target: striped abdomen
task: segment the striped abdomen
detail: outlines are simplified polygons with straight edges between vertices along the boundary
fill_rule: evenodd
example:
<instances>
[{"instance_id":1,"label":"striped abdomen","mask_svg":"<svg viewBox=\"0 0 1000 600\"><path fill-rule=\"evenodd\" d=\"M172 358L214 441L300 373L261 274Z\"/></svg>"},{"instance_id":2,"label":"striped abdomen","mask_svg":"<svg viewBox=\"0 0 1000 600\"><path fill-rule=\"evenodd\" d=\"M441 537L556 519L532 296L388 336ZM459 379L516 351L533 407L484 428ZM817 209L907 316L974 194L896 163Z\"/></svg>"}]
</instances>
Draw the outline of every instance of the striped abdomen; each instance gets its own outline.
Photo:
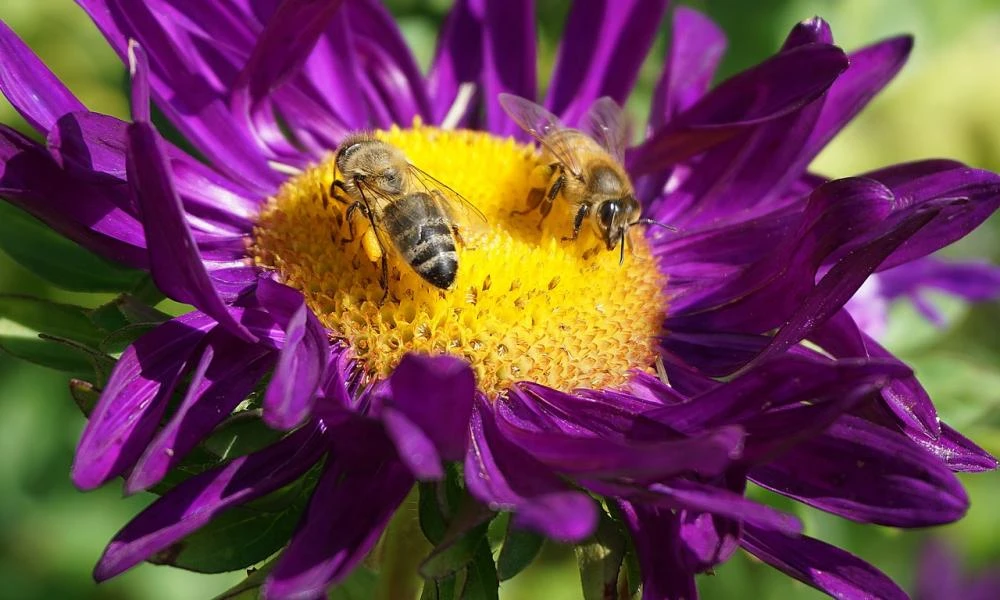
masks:
<instances>
[{"instance_id":1,"label":"striped abdomen","mask_svg":"<svg viewBox=\"0 0 1000 600\"><path fill-rule=\"evenodd\" d=\"M424 192L414 192L385 206L382 217L384 227L404 260L424 279L438 288L447 289L453 284L457 273L458 262L451 222L438 203Z\"/></svg>"}]
</instances>

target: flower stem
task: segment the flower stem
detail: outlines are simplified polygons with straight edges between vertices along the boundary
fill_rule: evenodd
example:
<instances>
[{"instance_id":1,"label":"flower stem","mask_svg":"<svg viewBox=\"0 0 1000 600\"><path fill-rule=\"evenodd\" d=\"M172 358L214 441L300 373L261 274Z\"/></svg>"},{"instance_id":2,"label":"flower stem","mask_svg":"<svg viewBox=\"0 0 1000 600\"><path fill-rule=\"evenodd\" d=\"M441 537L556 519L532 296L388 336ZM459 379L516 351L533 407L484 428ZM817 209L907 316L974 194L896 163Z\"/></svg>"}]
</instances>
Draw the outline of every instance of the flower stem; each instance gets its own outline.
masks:
<instances>
[{"instance_id":1,"label":"flower stem","mask_svg":"<svg viewBox=\"0 0 1000 600\"><path fill-rule=\"evenodd\" d=\"M416 598L423 584L418 572L418 567L431 550L431 546L424 537L419 525L418 510L418 492L415 486L391 520L382 539L379 550L379 581L375 596L376 600L404 600Z\"/></svg>"}]
</instances>

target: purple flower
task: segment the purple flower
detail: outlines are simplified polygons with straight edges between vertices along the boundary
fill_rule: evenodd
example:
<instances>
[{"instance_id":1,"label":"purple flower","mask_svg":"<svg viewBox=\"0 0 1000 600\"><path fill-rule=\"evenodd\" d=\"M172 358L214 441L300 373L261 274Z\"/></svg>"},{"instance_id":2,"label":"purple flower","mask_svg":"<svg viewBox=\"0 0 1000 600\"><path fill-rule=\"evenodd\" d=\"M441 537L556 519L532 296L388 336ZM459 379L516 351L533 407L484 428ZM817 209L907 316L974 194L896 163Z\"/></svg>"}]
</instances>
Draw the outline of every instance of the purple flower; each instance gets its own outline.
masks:
<instances>
[{"instance_id":1,"label":"purple flower","mask_svg":"<svg viewBox=\"0 0 1000 600\"><path fill-rule=\"evenodd\" d=\"M878 570L844 551L802 534L798 520L745 497L748 481L850 520L908 528L959 519L969 502L953 471L991 470L997 461L937 418L933 404L908 368L860 329L844 306L874 274L884 279L969 233L1000 206L1000 176L941 159L900 165L832 182L805 170L815 154L903 67L911 39L892 38L846 56L819 18L798 24L774 57L709 89L726 40L706 17L682 6L673 13L672 41L643 142L628 151L627 164L647 216L678 227L678 234L648 231L627 261L560 241L555 217L542 228L509 215L527 193L534 154L499 136L520 135L496 99L502 91L536 99L533 2L458 1L446 21L430 73L421 75L390 15L375 0L187 3L79 0L132 73L132 123L88 111L5 26L0 29L0 90L46 141L41 145L6 127L0 129L0 190L7 199L68 238L112 261L148 271L163 294L196 310L158 325L123 352L82 435L71 475L79 488L91 489L123 476L129 493L158 485L259 388L251 403L281 440L183 480L117 533L95 569L98 580L183 549L183 539L225 511L299 484L311 490L310 500L263 588L267 598L311 597L344 578L369 553L415 482L448 482L448 463L463 463L466 492L492 511L511 511L513 525L576 543L592 536L600 519L616 518L631 535L642 572L644 598L691 598L696 577L742 548L793 577L837 597L902 597L900 589ZM328 156L348 132L369 127L408 147L410 158L475 201L507 193L493 209L493 231L464 248L457 287L446 293L422 288L405 268L392 271L390 301L380 304L370 245L347 238L344 210L328 194L334 175ZM665 0L574 3L544 106L575 125L599 96L626 101L668 6ZM163 140L150 121L151 99L205 161ZM474 530L489 513L451 524L453 536Z\"/></svg>"}]
</instances>

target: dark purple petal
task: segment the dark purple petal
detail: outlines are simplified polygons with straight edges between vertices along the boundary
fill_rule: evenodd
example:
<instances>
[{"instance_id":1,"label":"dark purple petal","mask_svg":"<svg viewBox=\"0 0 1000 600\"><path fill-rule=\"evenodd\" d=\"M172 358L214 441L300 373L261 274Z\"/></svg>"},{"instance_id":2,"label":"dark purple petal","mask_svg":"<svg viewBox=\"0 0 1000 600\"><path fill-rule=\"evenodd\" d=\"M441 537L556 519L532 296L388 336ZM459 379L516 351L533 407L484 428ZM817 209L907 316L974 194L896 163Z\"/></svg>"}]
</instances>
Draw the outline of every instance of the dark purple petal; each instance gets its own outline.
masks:
<instances>
[{"instance_id":1,"label":"dark purple petal","mask_svg":"<svg viewBox=\"0 0 1000 600\"><path fill-rule=\"evenodd\" d=\"M465 83L473 83L478 82L483 62L483 15L477 13L472 0L457 0L453 5L441 28L436 51L428 76L427 88L434 94L432 110L433 122L440 123L451 108L459 93L459 86Z\"/></svg>"},{"instance_id":2,"label":"dark purple petal","mask_svg":"<svg viewBox=\"0 0 1000 600\"><path fill-rule=\"evenodd\" d=\"M249 59L234 89L234 94L247 93L252 107L301 69L317 42L341 4L343 0L283 0L267 23L266 27L260 35Z\"/></svg>"},{"instance_id":3,"label":"dark purple petal","mask_svg":"<svg viewBox=\"0 0 1000 600\"><path fill-rule=\"evenodd\" d=\"M722 83L631 152L627 158L630 173L637 175L660 170L720 143L751 127L777 119L801 109L824 93L847 66L847 57L838 47L820 44L811 44L780 53L758 65Z\"/></svg>"},{"instance_id":4,"label":"dark purple petal","mask_svg":"<svg viewBox=\"0 0 1000 600\"><path fill-rule=\"evenodd\" d=\"M667 7L667 0L579 0L573 4L566 22L546 105L549 110L560 116L568 123L576 124L598 97L608 96L622 105L635 84L640 66L648 53Z\"/></svg>"},{"instance_id":5,"label":"dark purple petal","mask_svg":"<svg viewBox=\"0 0 1000 600\"><path fill-rule=\"evenodd\" d=\"M859 600L873 598L888 600L907 600L907 595L890 579L874 567L851 554L836 547L806 536L789 536L747 525L744 529L741 544L747 551L766 563L792 577L826 593L835 598Z\"/></svg>"},{"instance_id":6,"label":"dark purple petal","mask_svg":"<svg viewBox=\"0 0 1000 600\"><path fill-rule=\"evenodd\" d=\"M830 44L834 43L832 32L828 23L818 16L801 21L794 26L787 37L782 47L785 50L799 46L813 43Z\"/></svg>"},{"instance_id":7,"label":"dark purple petal","mask_svg":"<svg viewBox=\"0 0 1000 600\"><path fill-rule=\"evenodd\" d=\"M388 381L389 394L383 409L383 418L386 422L387 432L400 449L400 457L420 479L436 479L443 476L441 461L460 461L468 449L469 425L476 389L474 373L465 361L446 356L435 357L407 354L395 369Z\"/></svg>"},{"instance_id":8,"label":"dark purple petal","mask_svg":"<svg viewBox=\"0 0 1000 600\"><path fill-rule=\"evenodd\" d=\"M553 539L569 542L581 541L593 533L597 525L597 509L593 501L584 493L572 490L550 470L504 438L497 428L490 406L481 398L477 402L471 418L471 437L469 449L465 459L465 477L467 488L474 497L496 510L508 510L514 512L514 521L518 526L538 531Z\"/></svg>"},{"instance_id":9,"label":"dark purple petal","mask_svg":"<svg viewBox=\"0 0 1000 600\"><path fill-rule=\"evenodd\" d=\"M939 458L953 471L960 472L979 472L996 470L998 466L998 460L988 452L980 447L944 422L939 422L941 433L936 439L926 435L913 435L905 431L914 442Z\"/></svg>"},{"instance_id":10,"label":"dark purple petal","mask_svg":"<svg viewBox=\"0 0 1000 600\"><path fill-rule=\"evenodd\" d=\"M536 96L536 42L534 0L487 0L485 10L485 25L483 39L484 55L483 80L486 121L485 129L498 134L509 134L519 129L501 108L497 98L500 93L507 92L531 99Z\"/></svg>"},{"instance_id":11,"label":"dark purple petal","mask_svg":"<svg viewBox=\"0 0 1000 600\"><path fill-rule=\"evenodd\" d=\"M676 7L671 30L671 43L667 63L656 87L650 112L649 127L657 131L677 114L689 108L703 96L708 88L726 48L727 42L723 31L707 16L684 5Z\"/></svg>"},{"instance_id":12,"label":"dark purple petal","mask_svg":"<svg viewBox=\"0 0 1000 600\"><path fill-rule=\"evenodd\" d=\"M84 180L113 183L125 181L126 175L125 158L125 123L116 118L101 114L84 111L65 114L59 118L49 132L46 141L49 151L60 166L73 176Z\"/></svg>"},{"instance_id":13,"label":"dark purple petal","mask_svg":"<svg viewBox=\"0 0 1000 600\"><path fill-rule=\"evenodd\" d=\"M274 316L277 323L284 328L285 338L274 373L265 393L263 404L263 419L269 425L277 429L289 430L301 424L310 414L319 386L323 379L329 348L326 330L305 303L305 299L298 291L273 281L267 277L262 277L256 291L257 300Z\"/></svg>"},{"instance_id":14,"label":"dark purple petal","mask_svg":"<svg viewBox=\"0 0 1000 600\"><path fill-rule=\"evenodd\" d=\"M914 43L911 36L901 36L886 40L849 54L850 66L836 81L827 93L819 119L794 168L803 170L827 143L848 123L895 77L905 64Z\"/></svg>"},{"instance_id":15,"label":"dark purple petal","mask_svg":"<svg viewBox=\"0 0 1000 600\"><path fill-rule=\"evenodd\" d=\"M217 329L210 333L200 361L192 376L186 395L170 419L150 443L130 474L125 487L126 493L133 493L147 489L157 483L195 447L205 439L253 390L256 384L274 364L273 356L266 347L248 345Z\"/></svg>"},{"instance_id":16,"label":"dark purple petal","mask_svg":"<svg viewBox=\"0 0 1000 600\"><path fill-rule=\"evenodd\" d=\"M325 469L296 532L268 577L262 591L266 598L311 598L322 595L330 584L347 576L375 545L396 509L402 502L415 482L409 472L396 456L391 442L371 422L364 426L359 423L346 425L330 433L334 443Z\"/></svg>"},{"instance_id":17,"label":"dark purple petal","mask_svg":"<svg viewBox=\"0 0 1000 600\"><path fill-rule=\"evenodd\" d=\"M41 221L63 236L113 261L135 268L148 268L148 259L142 226L135 216L119 207L128 204L125 186L97 185L69 177L43 148L14 130L0 124L0 193L4 198Z\"/></svg>"},{"instance_id":18,"label":"dark purple petal","mask_svg":"<svg viewBox=\"0 0 1000 600\"><path fill-rule=\"evenodd\" d=\"M145 49L151 62L149 76L154 99L175 127L220 169L259 194L270 195L281 182L281 177L269 167L266 154L268 150L254 135L244 117L234 116L227 105L223 92L215 87L208 77L213 71L212 66L204 63L204 57L192 51L190 35L175 26L164 26L153 9L160 6L153 3L134 3L123 0L78 0L124 63L128 64L128 40L133 39Z\"/></svg>"},{"instance_id":19,"label":"dark purple petal","mask_svg":"<svg viewBox=\"0 0 1000 600\"><path fill-rule=\"evenodd\" d=\"M939 206L940 210L929 224L905 243L879 266L879 270L885 270L930 254L960 239L977 227L1000 207L1000 175L948 161L923 161L915 163L898 165L863 175L881 182L891 189L896 199L893 209L897 220L903 220L911 212L922 206Z\"/></svg>"},{"instance_id":20,"label":"dark purple petal","mask_svg":"<svg viewBox=\"0 0 1000 600\"><path fill-rule=\"evenodd\" d=\"M762 486L810 505L855 521L901 527L918 527L948 523L960 518L968 508L968 499L959 481L938 458L926 452L898 433L853 416L844 416L824 433L801 442L791 450L767 464L756 467L750 472L750 479Z\"/></svg>"},{"instance_id":21,"label":"dark purple petal","mask_svg":"<svg viewBox=\"0 0 1000 600\"><path fill-rule=\"evenodd\" d=\"M316 426L307 426L293 433L283 440L259 452L238 458L222 467L205 472L186 480L157 500L122 529L109 544L94 571L95 580L102 581L114 576L140 563L208 523L212 518L228 508L245 503L265 495L294 481L311 468L321 456L324 449L323 437Z\"/></svg>"},{"instance_id":22,"label":"dark purple petal","mask_svg":"<svg viewBox=\"0 0 1000 600\"><path fill-rule=\"evenodd\" d=\"M680 536L680 525L679 516L671 510L618 501L617 505L623 521L634 543L642 575L643 600L692 600L698 597L694 574L684 557L684 551Z\"/></svg>"},{"instance_id":23,"label":"dark purple petal","mask_svg":"<svg viewBox=\"0 0 1000 600\"><path fill-rule=\"evenodd\" d=\"M5 23L0 20L0 91L24 119L37 131L43 135L53 128L60 116L70 112L87 110L85 106L77 99Z\"/></svg>"},{"instance_id":24,"label":"dark purple petal","mask_svg":"<svg viewBox=\"0 0 1000 600\"><path fill-rule=\"evenodd\" d=\"M77 447L71 476L75 485L82 489L93 489L124 472L133 466L153 436L175 387L188 365L188 361L214 322L200 312L190 314L164 323L143 336L126 349L118 361L86 426Z\"/></svg>"}]
</instances>

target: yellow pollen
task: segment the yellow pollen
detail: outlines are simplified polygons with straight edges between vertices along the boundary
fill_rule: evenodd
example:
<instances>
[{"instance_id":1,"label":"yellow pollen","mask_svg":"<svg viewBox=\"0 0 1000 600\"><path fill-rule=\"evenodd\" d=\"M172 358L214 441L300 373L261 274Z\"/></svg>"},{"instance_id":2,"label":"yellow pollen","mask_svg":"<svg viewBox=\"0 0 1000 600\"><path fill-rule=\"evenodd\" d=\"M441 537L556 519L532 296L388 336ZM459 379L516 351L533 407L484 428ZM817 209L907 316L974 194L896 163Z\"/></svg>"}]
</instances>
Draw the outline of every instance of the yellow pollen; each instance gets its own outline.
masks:
<instances>
[{"instance_id":1,"label":"yellow pollen","mask_svg":"<svg viewBox=\"0 0 1000 600\"><path fill-rule=\"evenodd\" d=\"M619 387L628 380L630 369L653 370L655 338L659 335L666 309L665 282L639 226L631 232L632 250L626 251L624 264L619 265L619 250L607 251L587 222L577 241L562 241L573 230L570 209L560 197L539 231L539 212L511 216L511 210L524 210L531 187L539 185L533 172L541 160L533 147L479 131L448 131L416 124L411 128L376 132L377 137L403 150L410 162L450 186L484 214L488 224L475 226L459 220L458 273L454 286L446 292L425 282L389 247L389 297L382 303L381 267L365 244L366 222L355 213L355 240L349 241L345 204L329 197L335 174L333 155L286 182L260 213L252 251L256 264L276 271L281 281L300 291L333 338L346 341L370 378L388 376L406 352L453 355L467 360L476 372L478 388L493 398L518 381L533 381L561 390Z\"/></svg>"}]
</instances>

